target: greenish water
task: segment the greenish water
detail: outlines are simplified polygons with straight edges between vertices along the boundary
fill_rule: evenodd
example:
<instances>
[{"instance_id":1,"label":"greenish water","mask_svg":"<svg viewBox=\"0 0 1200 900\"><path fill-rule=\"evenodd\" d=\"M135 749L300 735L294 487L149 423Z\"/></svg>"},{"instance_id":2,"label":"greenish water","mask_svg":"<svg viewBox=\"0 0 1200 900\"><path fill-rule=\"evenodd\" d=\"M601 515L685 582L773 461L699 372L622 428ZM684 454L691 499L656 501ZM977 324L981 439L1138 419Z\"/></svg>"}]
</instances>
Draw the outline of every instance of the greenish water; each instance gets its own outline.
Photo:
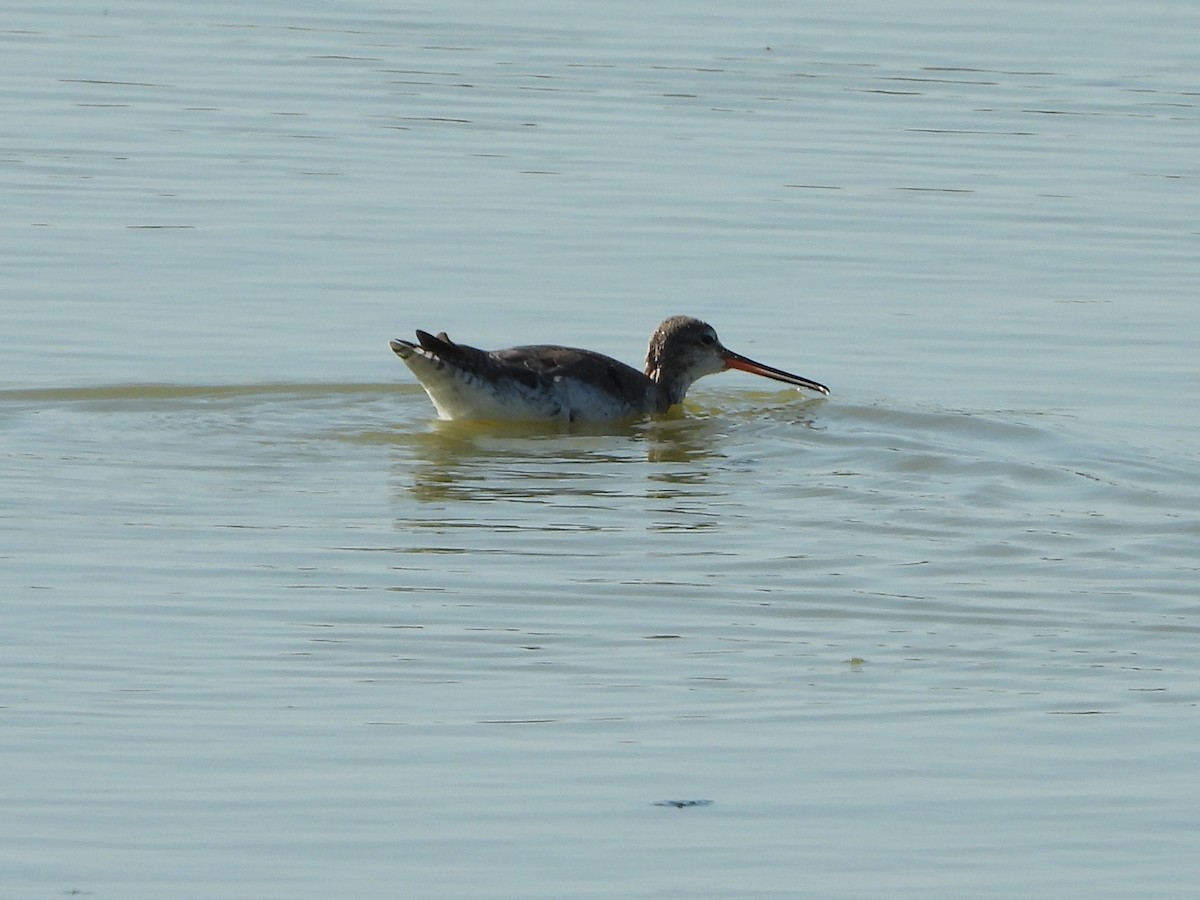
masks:
<instances>
[{"instance_id":1,"label":"greenish water","mask_svg":"<svg viewBox=\"0 0 1200 900\"><path fill-rule=\"evenodd\" d=\"M396 8L370 2L270 10L227 4L186 11L152 1L103 14L30 4L11 13L0 61L12 102L0 168L5 193L0 424L4 503L0 509L0 754L7 776L0 895L330 897L1186 896L1196 885L1198 478L1195 99L1192 10L1126 8L1066 5L936 6L905 15L868 2L825 17L784 4L586 13L564 4ZM705 316L732 348L831 385L820 402L735 374L702 380L677 415L615 427L558 429L443 423L386 342L425 327L482 347L555 340L638 362L652 325L673 312Z\"/></svg>"}]
</instances>

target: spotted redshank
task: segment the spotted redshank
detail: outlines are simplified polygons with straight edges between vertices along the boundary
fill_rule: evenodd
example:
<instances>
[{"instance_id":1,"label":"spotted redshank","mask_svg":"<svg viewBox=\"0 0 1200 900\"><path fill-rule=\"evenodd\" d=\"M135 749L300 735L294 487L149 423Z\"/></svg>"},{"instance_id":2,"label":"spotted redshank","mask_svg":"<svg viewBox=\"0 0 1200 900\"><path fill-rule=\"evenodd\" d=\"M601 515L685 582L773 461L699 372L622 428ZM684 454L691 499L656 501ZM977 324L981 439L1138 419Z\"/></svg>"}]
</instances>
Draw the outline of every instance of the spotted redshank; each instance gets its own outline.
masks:
<instances>
[{"instance_id":1,"label":"spotted redshank","mask_svg":"<svg viewBox=\"0 0 1200 900\"><path fill-rule=\"evenodd\" d=\"M830 389L819 383L755 361L724 348L711 325L693 317L675 316L662 321L650 340L644 373L614 359L592 351L553 345L538 345L488 351L453 342L444 332L435 336L421 330L415 331L419 344L397 339L390 341L390 347L412 370L443 419L580 422L604 422L665 413L670 407L681 402L692 383L700 377L730 369L737 369L827 395Z\"/></svg>"}]
</instances>

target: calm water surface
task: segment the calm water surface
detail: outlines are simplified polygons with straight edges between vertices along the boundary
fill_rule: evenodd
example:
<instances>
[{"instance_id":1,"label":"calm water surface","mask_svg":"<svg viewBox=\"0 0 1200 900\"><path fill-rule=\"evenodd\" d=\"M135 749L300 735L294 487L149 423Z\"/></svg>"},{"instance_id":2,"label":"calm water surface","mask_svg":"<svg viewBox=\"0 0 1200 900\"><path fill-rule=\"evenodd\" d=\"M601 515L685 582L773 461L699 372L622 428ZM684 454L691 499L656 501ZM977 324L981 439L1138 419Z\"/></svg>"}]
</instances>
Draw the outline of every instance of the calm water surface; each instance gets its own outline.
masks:
<instances>
[{"instance_id":1,"label":"calm water surface","mask_svg":"<svg viewBox=\"0 0 1200 900\"><path fill-rule=\"evenodd\" d=\"M613 4L602 16L568 4L204 6L146 2L86 11L55 4L17 5L0 25L2 241L0 407L5 502L0 512L0 754L6 775L0 890L5 897L669 897L1190 896L1198 879L1200 494L1196 290L1199 278L1197 11L1183 4L929 4L916 11L863 1L828 12L763 1L746 7ZM652 326L674 312L708 317L731 347L833 386L820 402L742 374L702 380L677 417L573 431L442 422L385 342L421 326L486 346L557 339L638 362Z\"/></svg>"}]
</instances>

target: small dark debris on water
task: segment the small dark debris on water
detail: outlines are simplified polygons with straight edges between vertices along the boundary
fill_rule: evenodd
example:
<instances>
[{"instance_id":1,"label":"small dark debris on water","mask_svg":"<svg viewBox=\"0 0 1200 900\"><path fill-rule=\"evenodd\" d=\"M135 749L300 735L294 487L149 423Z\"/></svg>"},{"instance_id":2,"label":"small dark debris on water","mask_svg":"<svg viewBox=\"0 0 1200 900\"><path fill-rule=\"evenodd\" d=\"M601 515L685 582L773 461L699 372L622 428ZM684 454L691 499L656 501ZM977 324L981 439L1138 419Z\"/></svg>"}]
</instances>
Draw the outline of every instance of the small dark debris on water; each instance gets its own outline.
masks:
<instances>
[{"instance_id":1,"label":"small dark debris on water","mask_svg":"<svg viewBox=\"0 0 1200 900\"><path fill-rule=\"evenodd\" d=\"M1069 715L1086 716L1111 714L1105 710L1084 709L1078 710L1050 710L1047 714L1056 715Z\"/></svg>"},{"instance_id":2,"label":"small dark debris on water","mask_svg":"<svg viewBox=\"0 0 1200 900\"><path fill-rule=\"evenodd\" d=\"M655 802L654 805L661 807L673 807L679 809L709 806L715 802L709 799L694 799L692 800L666 800Z\"/></svg>"}]
</instances>

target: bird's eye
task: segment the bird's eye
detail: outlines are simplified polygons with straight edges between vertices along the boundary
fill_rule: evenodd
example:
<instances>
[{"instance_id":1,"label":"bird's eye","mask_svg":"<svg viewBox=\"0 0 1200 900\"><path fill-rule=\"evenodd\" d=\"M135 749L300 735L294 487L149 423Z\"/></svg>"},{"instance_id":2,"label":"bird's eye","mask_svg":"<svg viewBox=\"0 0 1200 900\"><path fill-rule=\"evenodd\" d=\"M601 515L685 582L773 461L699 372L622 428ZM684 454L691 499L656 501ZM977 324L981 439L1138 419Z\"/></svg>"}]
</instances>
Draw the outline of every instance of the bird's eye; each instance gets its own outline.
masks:
<instances>
[{"instance_id":1,"label":"bird's eye","mask_svg":"<svg viewBox=\"0 0 1200 900\"><path fill-rule=\"evenodd\" d=\"M700 343L705 346L713 346L716 342L716 336L710 333L705 333L700 336Z\"/></svg>"}]
</instances>

